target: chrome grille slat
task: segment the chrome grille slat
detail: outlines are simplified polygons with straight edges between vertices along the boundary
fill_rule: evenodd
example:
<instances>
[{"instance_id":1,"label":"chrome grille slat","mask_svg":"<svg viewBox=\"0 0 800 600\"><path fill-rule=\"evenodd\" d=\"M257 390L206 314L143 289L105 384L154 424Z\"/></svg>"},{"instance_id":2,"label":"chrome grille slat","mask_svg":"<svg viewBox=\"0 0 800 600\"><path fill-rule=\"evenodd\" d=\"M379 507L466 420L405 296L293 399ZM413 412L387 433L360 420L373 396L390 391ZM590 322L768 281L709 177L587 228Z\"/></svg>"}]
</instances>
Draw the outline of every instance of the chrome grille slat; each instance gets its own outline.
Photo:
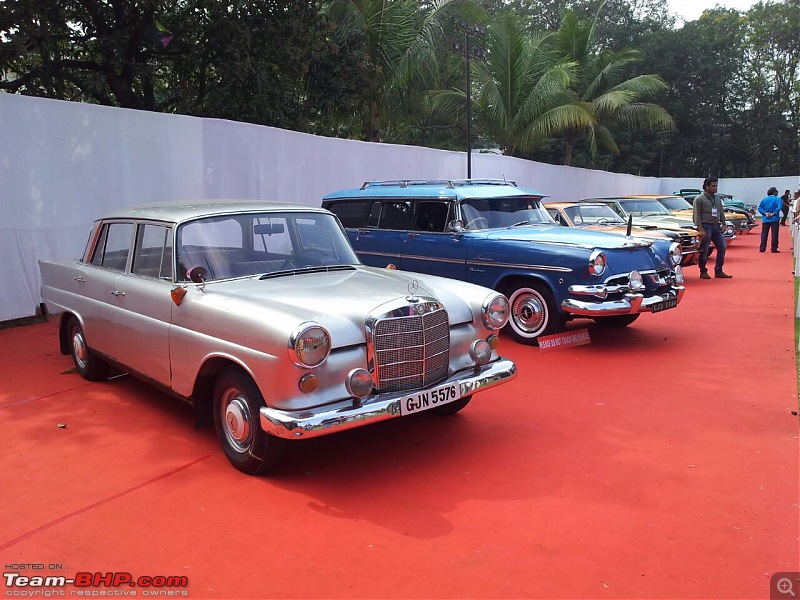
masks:
<instances>
[{"instance_id":1,"label":"chrome grille slat","mask_svg":"<svg viewBox=\"0 0 800 600\"><path fill-rule=\"evenodd\" d=\"M448 317L445 309L435 301L408 304L394 310L388 315L380 316L371 324L374 373L380 393L416 389L434 384L446 378L448 373L450 342Z\"/></svg>"}]
</instances>

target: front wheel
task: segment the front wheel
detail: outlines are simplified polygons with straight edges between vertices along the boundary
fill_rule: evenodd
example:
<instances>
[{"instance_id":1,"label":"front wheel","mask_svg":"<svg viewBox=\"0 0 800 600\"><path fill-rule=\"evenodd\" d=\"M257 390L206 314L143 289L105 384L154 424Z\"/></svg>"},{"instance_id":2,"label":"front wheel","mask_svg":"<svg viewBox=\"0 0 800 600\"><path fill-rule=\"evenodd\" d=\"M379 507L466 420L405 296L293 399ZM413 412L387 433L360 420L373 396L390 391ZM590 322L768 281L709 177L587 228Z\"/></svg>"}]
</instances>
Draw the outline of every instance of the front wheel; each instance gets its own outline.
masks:
<instances>
[{"instance_id":1,"label":"front wheel","mask_svg":"<svg viewBox=\"0 0 800 600\"><path fill-rule=\"evenodd\" d=\"M87 344L84 333L78 319L73 316L68 319L66 326L70 353L77 372L85 379L91 381L103 381L108 378L110 367L108 363L96 355L96 354Z\"/></svg>"},{"instance_id":2,"label":"front wheel","mask_svg":"<svg viewBox=\"0 0 800 600\"><path fill-rule=\"evenodd\" d=\"M275 467L283 458L287 441L270 435L264 432L260 425L260 409L266 404L258 388L250 377L239 369L231 367L222 371L217 380L214 392L214 415L216 431L225 454L234 467L247 474L255 475Z\"/></svg>"},{"instance_id":3,"label":"front wheel","mask_svg":"<svg viewBox=\"0 0 800 600\"><path fill-rule=\"evenodd\" d=\"M535 282L525 282L512 286L507 292L510 308L510 317L506 328L517 341L525 344L536 345L540 336L553 334L562 330L566 322L566 316L559 311L552 294L548 288L543 284Z\"/></svg>"},{"instance_id":4,"label":"front wheel","mask_svg":"<svg viewBox=\"0 0 800 600\"><path fill-rule=\"evenodd\" d=\"M601 317L595 317L594 320L597 324L605 326L622 328L631 324L641 315L638 313L636 314L620 315Z\"/></svg>"}]
</instances>

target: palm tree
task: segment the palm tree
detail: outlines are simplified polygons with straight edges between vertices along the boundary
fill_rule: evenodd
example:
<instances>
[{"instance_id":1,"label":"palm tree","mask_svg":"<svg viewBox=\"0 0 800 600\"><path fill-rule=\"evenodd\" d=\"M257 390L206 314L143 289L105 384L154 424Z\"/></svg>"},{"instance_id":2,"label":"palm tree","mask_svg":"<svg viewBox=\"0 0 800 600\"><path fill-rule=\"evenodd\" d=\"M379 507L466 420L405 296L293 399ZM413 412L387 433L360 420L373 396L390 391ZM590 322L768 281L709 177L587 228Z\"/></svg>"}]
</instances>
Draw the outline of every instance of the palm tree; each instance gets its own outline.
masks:
<instances>
[{"instance_id":1,"label":"palm tree","mask_svg":"<svg viewBox=\"0 0 800 600\"><path fill-rule=\"evenodd\" d=\"M487 27L486 41L487 61L476 63L474 68L477 89L476 122L485 137L496 144L505 155L522 156L539 142L567 129L591 126L594 121L589 105L577 101L568 89L575 67L574 63L557 62L548 42L549 36L531 37L518 17L509 12L499 14ZM457 115L465 100L465 92L460 90L436 91L432 94L434 106Z\"/></svg>"},{"instance_id":2,"label":"palm tree","mask_svg":"<svg viewBox=\"0 0 800 600\"><path fill-rule=\"evenodd\" d=\"M422 10L416 0L332 0L326 7L326 15L336 26L335 38L361 44L364 62L369 72L370 85L364 90L359 115L354 115L363 125L362 138L367 141L379 141L381 120L386 106L399 106L410 95L420 95L425 86L437 72L436 39L446 27L452 17L458 15L472 20L482 11L476 0L431 0Z\"/></svg>"},{"instance_id":3,"label":"palm tree","mask_svg":"<svg viewBox=\"0 0 800 600\"><path fill-rule=\"evenodd\" d=\"M659 105L644 101L667 89L666 84L658 75L648 74L625 79L629 68L643 60L640 51L630 49L614 52L598 47L593 37L598 15L591 21L579 21L573 11L568 11L555 37L555 49L560 57L577 65L576 75L570 85L578 99L590 105L596 122L579 127L571 127L567 132L567 147L564 165L570 165L575 144L579 136L585 136L589 145L592 156L596 155L598 143L615 153L619 153L612 131L619 125L634 130L663 131L674 129L674 121L667 111Z\"/></svg>"}]
</instances>

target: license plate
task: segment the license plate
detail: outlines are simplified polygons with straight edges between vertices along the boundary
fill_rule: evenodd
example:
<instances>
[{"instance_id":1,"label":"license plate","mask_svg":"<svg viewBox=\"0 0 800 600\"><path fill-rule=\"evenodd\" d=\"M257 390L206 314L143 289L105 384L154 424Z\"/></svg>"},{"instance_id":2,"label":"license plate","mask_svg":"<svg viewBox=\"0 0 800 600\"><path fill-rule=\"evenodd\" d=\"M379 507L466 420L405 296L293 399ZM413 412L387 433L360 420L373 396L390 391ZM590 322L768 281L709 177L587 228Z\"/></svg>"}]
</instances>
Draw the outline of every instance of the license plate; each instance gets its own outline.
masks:
<instances>
[{"instance_id":1,"label":"license plate","mask_svg":"<svg viewBox=\"0 0 800 600\"><path fill-rule=\"evenodd\" d=\"M404 396L401 401L401 415L408 415L426 410L458 400L461 396L459 383L444 385L424 391Z\"/></svg>"},{"instance_id":2,"label":"license plate","mask_svg":"<svg viewBox=\"0 0 800 600\"><path fill-rule=\"evenodd\" d=\"M651 309L653 313L658 312L676 307L678 303L676 298L672 298L657 303L652 305Z\"/></svg>"}]
</instances>

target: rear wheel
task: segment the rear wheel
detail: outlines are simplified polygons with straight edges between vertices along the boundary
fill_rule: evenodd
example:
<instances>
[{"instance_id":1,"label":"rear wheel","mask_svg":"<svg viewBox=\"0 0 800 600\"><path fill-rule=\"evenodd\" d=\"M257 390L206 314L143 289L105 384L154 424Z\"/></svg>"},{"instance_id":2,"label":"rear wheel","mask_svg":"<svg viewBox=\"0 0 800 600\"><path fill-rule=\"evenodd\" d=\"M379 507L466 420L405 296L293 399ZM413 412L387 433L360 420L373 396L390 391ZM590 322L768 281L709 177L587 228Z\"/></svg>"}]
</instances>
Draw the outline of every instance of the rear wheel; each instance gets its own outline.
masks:
<instances>
[{"instance_id":1,"label":"rear wheel","mask_svg":"<svg viewBox=\"0 0 800 600\"><path fill-rule=\"evenodd\" d=\"M216 383L214 393L214 419L219 440L228 459L238 470L251 475L260 473L275 467L283 458L287 441L267 434L260 426L260 409L266 405L258 388L249 376L237 368L229 367L221 372Z\"/></svg>"},{"instance_id":2,"label":"rear wheel","mask_svg":"<svg viewBox=\"0 0 800 600\"><path fill-rule=\"evenodd\" d=\"M633 323L640 315L638 312L637 314L619 315L603 317L595 317L594 321L600 325L612 327L625 327Z\"/></svg>"},{"instance_id":3,"label":"rear wheel","mask_svg":"<svg viewBox=\"0 0 800 600\"><path fill-rule=\"evenodd\" d=\"M566 322L566 316L559 311L552 294L545 285L537 282L525 281L510 286L506 294L509 299L510 311L510 317L506 328L517 341L526 344L535 345L540 336L553 334L562 330Z\"/></svg>"},{"instance_id":4,"label":"rear wheel","mask_svg":"<svg viewBox=\"0 0 800 600\"><path fill-rule=\"evenodd\" d=\"M85 379L91 381L102 381L107 379L110 367L108 363L96 355L87 344L81 325L77 318L73 317L69 317L66 325L67 329L68 342L71 356L77 372Z\"/></svg>"}]
</instances>

